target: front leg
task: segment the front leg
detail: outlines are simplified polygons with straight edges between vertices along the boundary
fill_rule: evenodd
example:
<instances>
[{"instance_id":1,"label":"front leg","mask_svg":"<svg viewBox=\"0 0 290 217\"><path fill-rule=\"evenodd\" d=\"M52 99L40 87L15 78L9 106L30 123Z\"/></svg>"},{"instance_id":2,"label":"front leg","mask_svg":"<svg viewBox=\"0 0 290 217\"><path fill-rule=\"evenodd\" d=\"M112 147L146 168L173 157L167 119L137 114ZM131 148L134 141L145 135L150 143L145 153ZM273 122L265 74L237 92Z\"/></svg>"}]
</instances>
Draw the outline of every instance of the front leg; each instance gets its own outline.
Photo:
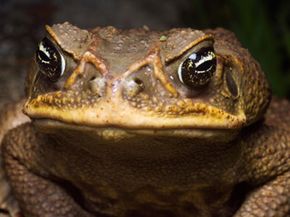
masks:
<instances>
[{"instance_id":1,"label":"front leg","mask_svg":"<svg viewBox=\"0 0 290 217\"><path fill-rule=\"evenodd\" d=\"M246 137L242 144L243 151L242 164L243 165L239 170L243 174L240 181L247 182L254 186L257 186L253 192L249 193L245 201L234 217L290 217L290 130L283 128L278 128L275 126L263 126L258 130L254 132L257 132Z\"/></svg>"},{"instance_id":2,"label":"front leg","mask_svg":"<svg viewBox=\"0 0 290 217\"><path fill-rule=\"evenodd\" d=\"M10 103L6 104L1 108L0 113L0 147L2 146L2 140L5 134L10 130L26 122L28 122L31 120L27 116L22 113L22 109L24 101L21 101L17 103ZM6 175L3 167L3 163L2 154L0 149L0 217L20 217L21 215L19 207L17 202L12 194L10 184L8 183Z\"/></svg>"},{"instance_id":3,"label":"front leg","mask_svg":"<svg viewBox=\"0 0 290 217\"><path fill-rule=\"evenodd\" d=\"M234 216L235 217L290 217L290 174L288 171L287 173L279 176L273 180L262 186L250 194L245 201L242 206Z\"/></svg>"},{"instance_id":4,"label":"front leg","mask_svg":"<svg viewBox=\"0 0 290 217\"><path fill-rule=\"evenodd\" d=\"M32 129L29 125L22 125L22 126L12 131L4 138L3 147L3 151L5 167L6 172L12 187L12 189L19 204L25 216L34 217L92 217L92 215L83 210L68 193L55 183L40 175L35 174L33 169L37 163L37 158L33 157L37 152L37 146L33 144L36 140L35 135Z\"/></svg>"}]
</instances>

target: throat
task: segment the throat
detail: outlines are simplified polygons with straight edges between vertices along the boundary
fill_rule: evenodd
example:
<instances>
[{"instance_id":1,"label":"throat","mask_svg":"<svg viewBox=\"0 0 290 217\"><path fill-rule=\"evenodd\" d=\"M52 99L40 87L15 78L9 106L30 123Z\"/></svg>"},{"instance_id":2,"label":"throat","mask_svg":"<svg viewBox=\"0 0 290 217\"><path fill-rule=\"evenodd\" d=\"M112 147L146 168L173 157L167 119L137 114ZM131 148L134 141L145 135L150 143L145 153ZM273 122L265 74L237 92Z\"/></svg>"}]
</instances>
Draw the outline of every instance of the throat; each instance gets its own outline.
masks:
<instances>
[{"instance_id":1,"label":"throat","mask_svg":"<svg viewBox=\"0 0 290 217\"><path fill-rule=\"evenodd\" d=\"M239 159L240 149L236 143L207 143L203 141L184 138L132 135L119 140L103 140L89 134L80 133L76 134L69 131L60 131L56 134L47 134L51 144L45 151L50 158L48 162L58 162L57 172L51 171L58 176L63 177L83 196L76 196L82 199L86 209L93 213L103 213L112 216L148 216L193 216L188 213L199 213L195 216L207 216L199 210L213 210L220 206L216 201L227 202L235 181L233 174L234 166ZM211 201L214 196L218 200ZM173 209L175 214L169 215ZM70 171L69 173L63 171Z\"/></svg>"},{"instance_id":2,"label":"throat","mask_svg":"<svg viewBox=\"0 0 290 217\"><path fill-rule=\"evenodd\" d=\"M228 207L228 205L231 201L232 187L221 185L222 188L214 188L207 186L192 185L192 188L185 188L173 186L170 188L156 188L152 186L147 186L131 192L121 192L115 189L108 189L111 193L106 192L104 188L99 192L94 192L97 194L91 195L87 194L86 197L87 204L86 209L90 212L96 214L104 214L108 216L129 217L137 216L144 217L148 217L152 216L157 217L178 217L182 216L187 217L194 216L199 217L210 216L228 217L232 215L235 207ZM112 194L112 190L116 190L114 194ZM108 197L109 194L112 197Z\"/></svg>"},{"instance_id":3,"label":"throat","mask_svg":"<svg viewBox=\"0 0 290 217\"><path fill-rule=\"evenodd\" d=\"M119 140L108 140L100 139L88 134L73 134L65 132L55 134L50 134L49 137L56 146L60 153L63 152L72 158L70 162L77 162L77 167L85 167L86 165L90 168L107 183L109 182L117 187L132 186L137 183L145 184L149 183L155 186L166 186L177 185L188 186L194 183L215 183L224 177L231 171L238 160L240 155L240 147L235 143L206 143L200 140L193 140L189 138L162 137L154 136L149 136L131 135Z\"/></svg>"}]
</instances>

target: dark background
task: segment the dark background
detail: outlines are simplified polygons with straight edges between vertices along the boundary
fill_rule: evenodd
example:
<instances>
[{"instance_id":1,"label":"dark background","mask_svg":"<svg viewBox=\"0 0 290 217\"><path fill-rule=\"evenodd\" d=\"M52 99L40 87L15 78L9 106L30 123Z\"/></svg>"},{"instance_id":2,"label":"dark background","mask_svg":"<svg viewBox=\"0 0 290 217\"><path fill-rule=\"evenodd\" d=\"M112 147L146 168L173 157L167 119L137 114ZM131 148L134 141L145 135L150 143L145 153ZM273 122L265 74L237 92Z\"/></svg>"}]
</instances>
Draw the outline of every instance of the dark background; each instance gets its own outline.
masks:
<instances>
[{"instance_id":1,"label":"dark background","mask_svg":"<svg viewBox=\"0 0 290 217\"><path fill-rule=\"evenodd\" d=\"M244 46L248 48L254 57L258 59L271 83L273 91L276 95L290 97L290 1L246 0L159 0L100 0L96 1L84 0L79 1L65 0L55 0L51 1L39 0L0 0L0 104L10 99L16 100L23 95L23 81L30 58L33 54L38 41L43 37L43 25L68 21L82 28L91 28L97 26L113 25L122 28L140 27L146 25L152 29L164 29L172 27L189 27L201 29L206 28L224 27L234 31Z\"/></svg>"}]
</instances>

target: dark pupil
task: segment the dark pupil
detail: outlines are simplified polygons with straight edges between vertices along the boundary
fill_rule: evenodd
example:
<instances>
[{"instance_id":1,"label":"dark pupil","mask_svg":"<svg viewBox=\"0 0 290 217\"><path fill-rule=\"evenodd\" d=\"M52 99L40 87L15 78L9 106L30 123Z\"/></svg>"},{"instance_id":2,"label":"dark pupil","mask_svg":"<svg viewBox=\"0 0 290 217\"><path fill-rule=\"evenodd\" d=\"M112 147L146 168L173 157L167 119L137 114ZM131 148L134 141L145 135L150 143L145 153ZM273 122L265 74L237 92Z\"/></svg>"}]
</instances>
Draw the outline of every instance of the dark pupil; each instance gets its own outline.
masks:
<instances>
[{"instance_id":1,"label":"dark pupil","mask_svg":"<svg viewBox=\"0 0 290 217\"><path fill-rule=\"evenodd\" d=\"M216 58L214 53L213 48L207 48L201 50L187 58L182 64L181 69L181 74L183 81L187 86L195 88L196 87L201 87L208 83L211 79L215 70L216 70Z\"/></svg>"},{"instance_id":2,"label":"dark pupil","mask_svg":"<svg viewBox=\"0 0 290 217\"><path fill-rule=\"evenodd\" d=\"M60 54L53 43L49 39L45 37L40 43L36 52L36 60L39 66L41 72L51 80L53 81L57 81L57 80L61 75L61 58Z\"/></svg>"}]
</instances>

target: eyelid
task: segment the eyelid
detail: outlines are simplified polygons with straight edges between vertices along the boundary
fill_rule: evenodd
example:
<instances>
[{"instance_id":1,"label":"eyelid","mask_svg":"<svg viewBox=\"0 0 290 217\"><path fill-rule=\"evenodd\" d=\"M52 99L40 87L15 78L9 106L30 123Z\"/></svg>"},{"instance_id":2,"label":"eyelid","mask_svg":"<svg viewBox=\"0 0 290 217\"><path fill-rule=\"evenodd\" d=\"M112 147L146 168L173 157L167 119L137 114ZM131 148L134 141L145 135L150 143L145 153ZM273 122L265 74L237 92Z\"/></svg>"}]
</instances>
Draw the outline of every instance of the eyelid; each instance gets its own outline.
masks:
<instances>
[{"instance_id":1,"label":"eyelid","mask_svg":"<svg viewBox=\"0 0 290 217\"><path fill-rule=\"evenodd\" d=\"M186 56L187 56L188 53L191 53L196 52L200 50L204 47L213 47L214 39L212 35L205 35L205 36L196 40L192 42L181 51L177 54L173 56L165 57L165 64L167 65L173 62L181 57ZM201 47L199 50L198 47L201 46ZM192 51L192 52L189 51L193 50Z\"/></svg>"}]
</instances>

